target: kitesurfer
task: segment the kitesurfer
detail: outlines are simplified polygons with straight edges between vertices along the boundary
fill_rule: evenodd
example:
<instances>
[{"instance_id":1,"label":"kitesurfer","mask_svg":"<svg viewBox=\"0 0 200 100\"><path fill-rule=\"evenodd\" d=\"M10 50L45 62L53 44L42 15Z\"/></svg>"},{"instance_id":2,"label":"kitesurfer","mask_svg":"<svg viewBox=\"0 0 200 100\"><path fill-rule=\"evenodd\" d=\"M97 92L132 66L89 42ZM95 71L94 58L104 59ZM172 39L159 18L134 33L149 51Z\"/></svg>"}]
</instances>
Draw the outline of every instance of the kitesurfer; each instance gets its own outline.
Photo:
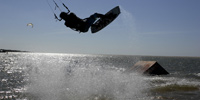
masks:
<instances>
[{"instance_id":1,"label":"kitesurfer","mask_svg":"<svg viewBox=\"0 0 200 100\"><path fill-rule=\"evenodd\" d=\"M76 31L83 32L87 32L92 24L96 21L97 18L103 18L104 16L103 14L95 13L89 17L84 19L82 19L78 17L72 12L71 13L61 12L60 14L60 18L62 18L57 20L61 21L63 19L65 21L65 25L70 28Z\"/></svg>"}]
</instances>

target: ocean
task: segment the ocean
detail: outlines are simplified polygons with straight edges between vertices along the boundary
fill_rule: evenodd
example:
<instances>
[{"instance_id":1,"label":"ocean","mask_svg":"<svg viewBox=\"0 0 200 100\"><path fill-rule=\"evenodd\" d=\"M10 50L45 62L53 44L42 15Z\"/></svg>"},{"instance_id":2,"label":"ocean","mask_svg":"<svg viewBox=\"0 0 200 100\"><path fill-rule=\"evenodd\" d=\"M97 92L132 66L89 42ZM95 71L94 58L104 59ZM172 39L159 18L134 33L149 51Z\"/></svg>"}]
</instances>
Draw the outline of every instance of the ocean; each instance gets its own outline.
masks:
<instances>
[{"instance_id":1,"label":"ocean","mask_svg":"<svg viewBox=\"0 0 200 100\"><path fill-rule=\"evenodd\" d=\"M0 53L0 100L200 100L200 57L170 57L148 56L118 55L100 55L78 54L35 53ZM125 69L132 67L137 61L156 61L165 69L170 73L169 75L151 76L133 72L134 73L124 73Z\"/></svg>"}]
</instances>

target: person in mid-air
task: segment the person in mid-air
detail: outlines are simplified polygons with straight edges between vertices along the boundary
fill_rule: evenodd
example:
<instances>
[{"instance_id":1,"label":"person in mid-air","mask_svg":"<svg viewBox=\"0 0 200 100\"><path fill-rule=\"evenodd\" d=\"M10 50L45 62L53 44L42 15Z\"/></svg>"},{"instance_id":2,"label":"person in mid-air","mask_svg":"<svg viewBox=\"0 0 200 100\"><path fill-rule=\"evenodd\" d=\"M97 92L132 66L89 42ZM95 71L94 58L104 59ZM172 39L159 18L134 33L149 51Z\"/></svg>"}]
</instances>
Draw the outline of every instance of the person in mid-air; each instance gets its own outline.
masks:
<instances>
[{"instance_id":1,"label":"person in mid-air","mask_svg":"<svg viewBox=\"0 0 200 100\"><path fill-rule=\"evenodd\" d=\"M102 14L96 13L87 18L83 19L81 19L75 15L75 14L71 12L72 13L61 12L60 14L60 18L62 18L58 20L61 21L63 19L65 21L65 25L70 28L76 31L83 32L87 32L92 24L96 21L97 18L102 18L105 16Z\"/></svg>"}]
</instances>

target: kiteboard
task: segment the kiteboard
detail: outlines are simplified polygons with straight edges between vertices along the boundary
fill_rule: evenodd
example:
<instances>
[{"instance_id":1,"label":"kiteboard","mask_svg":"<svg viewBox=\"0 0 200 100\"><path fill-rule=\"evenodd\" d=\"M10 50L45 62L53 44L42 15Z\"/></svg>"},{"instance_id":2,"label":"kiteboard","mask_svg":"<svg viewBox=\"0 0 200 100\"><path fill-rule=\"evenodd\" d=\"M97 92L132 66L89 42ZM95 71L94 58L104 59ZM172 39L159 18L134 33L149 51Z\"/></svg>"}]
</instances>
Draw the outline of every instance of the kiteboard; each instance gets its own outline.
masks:
<instances>
[{"instance_id":1,"label":"kiteboard","mask_svg":"<svg viewBox=\"0 0 200 100\"><path fill-rule=\"evenodd\" d=\"M116 19L121 12L120 13L120 9L119 6L116 6L116 7L112 9L105 14L105 17L98 19L91 27L91 32L94 33L95 33L101 30L111 23L112 21Z\"/></svg>"}]
</instances>

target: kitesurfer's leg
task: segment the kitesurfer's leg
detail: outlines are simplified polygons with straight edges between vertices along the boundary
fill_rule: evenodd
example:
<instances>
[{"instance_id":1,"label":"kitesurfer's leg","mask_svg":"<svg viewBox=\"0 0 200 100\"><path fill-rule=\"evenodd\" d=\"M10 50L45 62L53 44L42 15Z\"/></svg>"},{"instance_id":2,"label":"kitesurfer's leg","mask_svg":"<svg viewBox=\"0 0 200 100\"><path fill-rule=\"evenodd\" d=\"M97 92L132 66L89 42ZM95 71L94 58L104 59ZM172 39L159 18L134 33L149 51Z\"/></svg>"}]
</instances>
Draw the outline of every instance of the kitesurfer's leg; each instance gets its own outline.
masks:
<instances>
[{"instance_id":1,"label":"kitesurfer's leg","mask_svg":"<svg viewBox=\"0 0 200 100\"><path fill-rule=\"evenodd\" d=\"M89 31L88 30L92 24L96 21L97 18L103 18L105 15L97 13L95 13L88 18L86 18L87 20L86 19L85 31Z\"/></svg>"},{"instance_id":2,"label":"kitesurfer's leg","mask_svg":"<svg viewBox=\"0 0 200 100\"><path fill-rule=\"evenodd\" d=\"M105 15L98 13L96 13L94 14L96 18L104 18Z\"/></svg>"}]
</instances>

